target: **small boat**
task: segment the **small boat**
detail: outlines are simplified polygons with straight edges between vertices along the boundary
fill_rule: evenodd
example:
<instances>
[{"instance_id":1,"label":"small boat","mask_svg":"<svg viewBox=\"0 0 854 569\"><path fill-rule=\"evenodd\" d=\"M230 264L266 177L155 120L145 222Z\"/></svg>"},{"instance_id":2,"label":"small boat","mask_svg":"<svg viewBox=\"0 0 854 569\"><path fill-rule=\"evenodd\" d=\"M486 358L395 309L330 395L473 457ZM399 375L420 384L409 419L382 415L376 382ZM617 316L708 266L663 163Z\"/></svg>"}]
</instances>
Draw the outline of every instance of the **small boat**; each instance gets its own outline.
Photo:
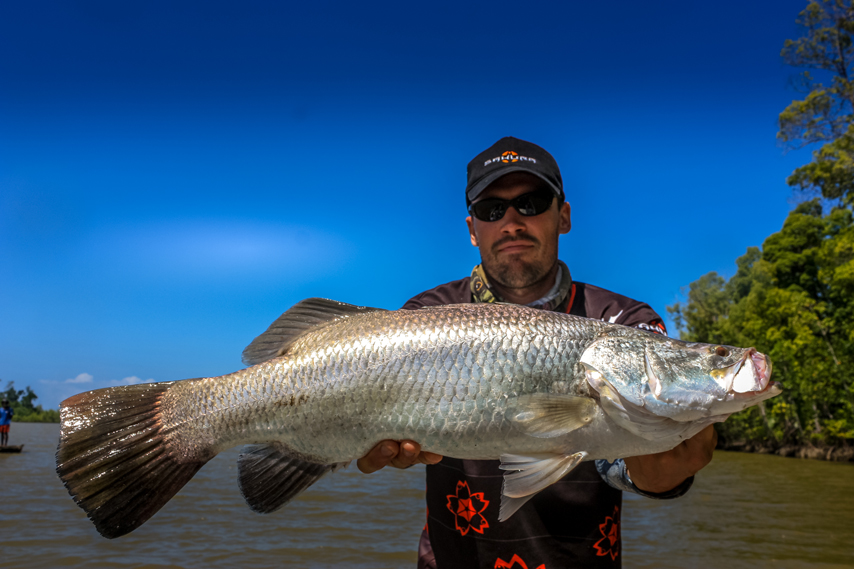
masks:
<instances>
[{"instance_id":1,"label":"small boat","mask_svg":"<svg viewBox=\"0 0 854 569\"><path fill-rule=\"evenodd\" d=\"M20 453L25 445L14 446L8 445L6 446L0 446L0 453Z\"/></svg>"}]
</instances>

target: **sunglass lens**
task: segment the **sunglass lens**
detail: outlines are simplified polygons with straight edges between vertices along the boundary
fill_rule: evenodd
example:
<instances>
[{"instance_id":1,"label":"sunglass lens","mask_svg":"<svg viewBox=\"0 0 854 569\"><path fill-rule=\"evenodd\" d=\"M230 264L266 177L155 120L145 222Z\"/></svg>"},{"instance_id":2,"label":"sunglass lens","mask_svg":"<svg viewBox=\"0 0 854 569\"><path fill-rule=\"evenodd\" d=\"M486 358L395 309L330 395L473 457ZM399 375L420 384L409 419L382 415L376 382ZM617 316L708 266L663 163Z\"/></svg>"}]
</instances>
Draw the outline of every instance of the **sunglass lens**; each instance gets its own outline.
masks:
<instances>
[{"instance_id":1,"label":"sunglass lens","mask_svg":"<svg viewBox=\"0 0 854 569\"><path fill-rule=\"evenodd\" d=\"M525 196L521 196L525 199L518 200L515 205L520 214L524 216L532 216L536 215L540 213L537 207L536 201L530 194Z\"/></svg>"},{"instance_id":2,"label":"sunglass lens","mask_svg":"<svg viewBox=\"0 0 854 569\"><path fill-rule=\"evenodd\" d=\"M542 213L549 209L553 198L553 193L549 190L540 190L519 196L515 205L517 210L524 216L534 216Z\"/></svg>"},{"instance_id":3,"label":"sunglass lens","mask_svg":"<svg viewBox=\"0 0 854 569\"><path fill-rule=\"evenodd\" d=\"M493 222L503 218L508 208L512 206L523 216L535 216L547 211L550 207L555 196L550 189L541 189L521 195L511 200L505 200L497 198L491 198L482 200L473 204L470 211L474 217L482 221Z\"/></svg>"},{"instance_id":4,"label":"sunglass lens","mask_svg":"<svg viewBox=\"0 0 854 569\"><path fill-rule=\"evenodd\" d=\"M500 220L506 212L507 204L504 200L498 200L486 199L473 205L473 212L476 218L482 221L488 221L490 222Z\"/></svg>"}]
</instances>

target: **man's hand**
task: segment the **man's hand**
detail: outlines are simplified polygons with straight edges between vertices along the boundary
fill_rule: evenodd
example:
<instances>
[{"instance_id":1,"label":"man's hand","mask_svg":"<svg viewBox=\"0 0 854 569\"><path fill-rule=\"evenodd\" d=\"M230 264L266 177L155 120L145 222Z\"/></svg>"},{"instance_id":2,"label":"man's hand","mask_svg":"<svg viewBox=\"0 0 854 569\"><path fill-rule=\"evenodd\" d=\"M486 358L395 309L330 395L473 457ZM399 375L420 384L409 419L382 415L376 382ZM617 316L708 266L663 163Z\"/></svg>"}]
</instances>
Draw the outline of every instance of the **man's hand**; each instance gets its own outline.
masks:
<instances>
[{"instance_id":1,"label":"man's hand","mask_svg":"<svg viewBox=\"0 0 854 569\"><path fill-rule=\"evenodd\" d=\"M674 448L668 451L650 455L630 457L624 459L630 477L635 486L644 491L654 493L662 493L671 490L696 473L704 467L711 461L717 440L717 435L712 424L690 439L684 441Z\"/></svg>"},{"instance_id":2,"label":"man's hand","mask_svg":"<svg viewBox=\"0 0 854 569\"><path fill-rule=\"evenodd\" d=\"M410 440L397 441L391 440L384 440L379 443L366 455L357 461L357 465L360 471L367 474L379 470L388 465L398 468L407 468L415 464L435 464L442 460L442 456L434 453L422 452L418 443Z\"/></svg>"}]
</instances>

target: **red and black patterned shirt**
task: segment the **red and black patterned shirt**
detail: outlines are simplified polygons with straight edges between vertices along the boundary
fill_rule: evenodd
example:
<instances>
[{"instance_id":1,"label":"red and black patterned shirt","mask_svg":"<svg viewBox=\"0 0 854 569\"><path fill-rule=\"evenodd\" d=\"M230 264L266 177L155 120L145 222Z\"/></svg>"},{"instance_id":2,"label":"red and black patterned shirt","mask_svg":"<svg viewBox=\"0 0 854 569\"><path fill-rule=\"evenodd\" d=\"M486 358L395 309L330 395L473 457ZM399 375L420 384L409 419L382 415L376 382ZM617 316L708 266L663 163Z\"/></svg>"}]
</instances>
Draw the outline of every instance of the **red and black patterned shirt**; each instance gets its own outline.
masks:
<instances>
[{"instance_id":1,"label":"red and black patterned shirt","mask_svg":"<svg viewBox=\"0 0 854 569\"><path fill-rule=\"evenodd\" d=\"M622 459L611 464L606 461L583 462L560 481L540 492L504 523L497 520L504 472L498 469L499 461L473 461L445 457L439 464L426 466L428 522L419 545L419 568L458 569L556 569L572 567L619 568L621 564L620 519L623 489L655 498L669 498L683 495L693 482L692 478L668 493L658 495L641 492L629 481ZM595 286L573 281L568 298L554 310L571 314L667 334L660 316L648 305ZM417 309L428 306L473 302L470 286L470 276L421 293L405 303L403 309Z\"/></svg>"}]
</instances>

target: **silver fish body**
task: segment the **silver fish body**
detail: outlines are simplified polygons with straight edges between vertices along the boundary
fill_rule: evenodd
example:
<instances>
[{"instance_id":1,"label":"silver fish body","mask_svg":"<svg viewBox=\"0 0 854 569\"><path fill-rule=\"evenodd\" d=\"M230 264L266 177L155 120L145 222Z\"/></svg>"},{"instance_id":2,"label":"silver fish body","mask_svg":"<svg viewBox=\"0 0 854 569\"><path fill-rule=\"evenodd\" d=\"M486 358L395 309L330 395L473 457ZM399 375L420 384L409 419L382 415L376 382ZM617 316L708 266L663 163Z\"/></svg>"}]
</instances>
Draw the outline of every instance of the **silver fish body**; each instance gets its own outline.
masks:
<instances>
[{"instance_id":1,"label":"silver fish body","mask_svg":"<svg viewBox=\"0 0 854 569\"><path fill-rule=\"evenodd\" d=\"M258 511L274 511L329 471L364 454L383 439L413 439L429 452L465 459L501 459L507 471L501 518L505 519L539 490L563 476L582 460L631 456L668 450L718 420L780 392L770 378L770 362L755 350L681 342L638 329L513 305L456 305L409 311L389 311L352 306L320 299L308 299L288 311L246 349L243 360L252 367L224 376L101 390L75 396L62 404L62 434L57 458L60 477L103 535L114 537L136 528L165 502L211 457L230 447L249 443L261 445L240 458L240 485L249 504ZM103 474L147 469L159 474L142 476L136 484L156 486L167 470L172 481L154 502L137 504L120 483L113 484ZM139 451L147 443L153 458Z\"/></svg>"},{"instance_id":2,"label":"silver fish body","mask_svg":"<svg viewBox=\"0 0 854 569\"><path fill-rule=\"evenodd\" d=\"M508 450L530 449L533 442L539 452L553 450L556 440L531 438L515 428L507 417L508 401L524 393L588 394L584 373L575 368L584 348L604 325L598 322L512 306L463 305L410 311L377 311L345 319L299 338L284 355L226 376L177 382L163 400L164 425L175 434L172 442L189 456L248 443L282 442L299 454L326 463L343 462L363 456L380 439L417 439L425 450L460 458L495 459Z\"/></svg>"}]
</instances>

